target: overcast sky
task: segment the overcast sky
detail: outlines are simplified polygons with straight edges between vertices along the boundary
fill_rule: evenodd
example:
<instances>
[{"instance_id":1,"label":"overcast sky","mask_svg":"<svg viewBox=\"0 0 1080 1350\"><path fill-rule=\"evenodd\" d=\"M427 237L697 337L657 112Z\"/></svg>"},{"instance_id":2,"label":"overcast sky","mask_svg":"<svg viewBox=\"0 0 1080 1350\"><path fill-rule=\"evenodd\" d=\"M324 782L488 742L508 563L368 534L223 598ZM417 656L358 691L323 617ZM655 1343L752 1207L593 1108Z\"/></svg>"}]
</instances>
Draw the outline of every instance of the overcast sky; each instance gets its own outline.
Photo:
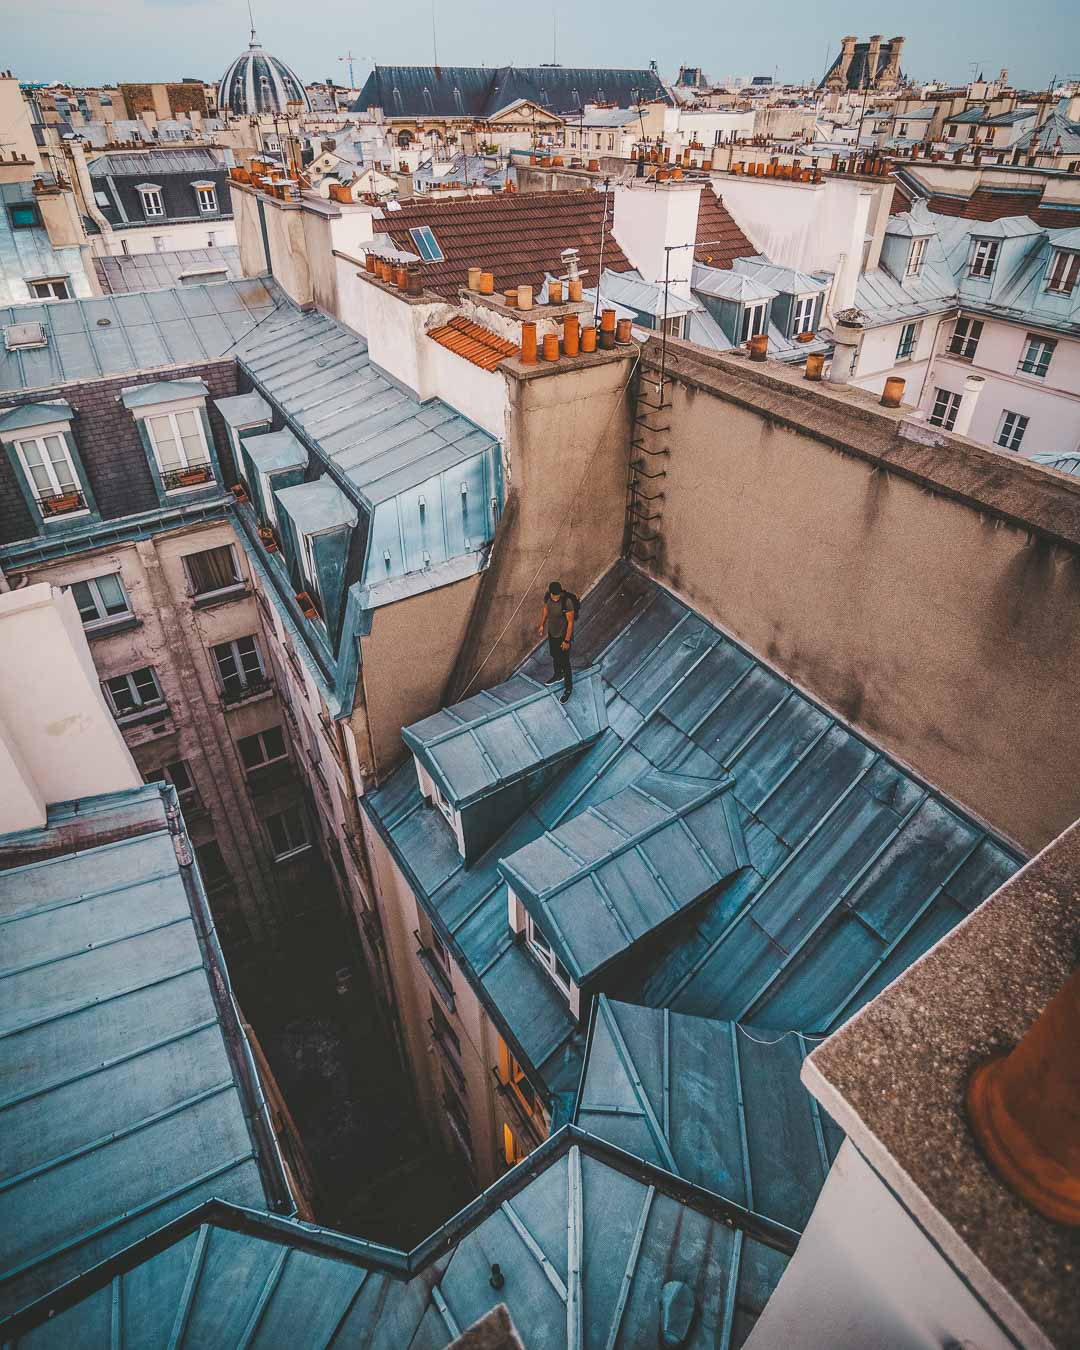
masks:
<instances>
[{"instance_id":1,"label":"overcast sky","mask_svg":"<svg viewBox=\"0 0 1080 1350\"><path fill-rule=\"evenodd\" d=\"M557 20L557 57L565 65L644 66L654 58L665 76L674 77L681 63L700 64L714 80L729 74L773 74L788 80L818 79L845 33L891 35L898 27L907 37L903 66L915 79L960 82L970 78L974 63L989 76L1005 65L1018 86L1043 88L1052 76L1080 76L1080 8L1074 0L908 0L905 5L869 5L851 0L784 0L771 4L718 5L717 0L685 0L661 5L654 0L539 0L539 4L515 5L503 0L434 0L440 64L535 64L552 60L552 16ZM246 0L8 0L3 60L21 79L85 84L198 77L214 81L248 41ZM346 82L343 54L353 51L358 83L376 60L381 64L431 64L433 0L253 0L259 40L308 82L329 77Z\"/></svg>"}]
</instances>

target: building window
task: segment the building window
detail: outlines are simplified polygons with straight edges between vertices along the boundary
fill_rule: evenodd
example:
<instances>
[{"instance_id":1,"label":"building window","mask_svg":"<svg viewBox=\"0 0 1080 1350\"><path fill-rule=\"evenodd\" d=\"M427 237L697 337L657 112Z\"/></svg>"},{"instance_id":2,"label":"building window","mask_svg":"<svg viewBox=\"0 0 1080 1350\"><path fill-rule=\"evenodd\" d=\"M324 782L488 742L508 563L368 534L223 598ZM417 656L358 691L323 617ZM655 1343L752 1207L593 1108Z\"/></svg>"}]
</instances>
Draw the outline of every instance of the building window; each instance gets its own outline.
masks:
<instances>
[{"instance_id":1,"label":"building window","mask_svg":"<svg viewBox=\"0 0 1080 1350\"><path fill-rule=\"evenodd\" d=\"M811 295L798 298L795 303L793 314L792 331L792 336L810 332L812 328L816 297Z\"/></svg>"},{"instance_id":2,"label":"building window","mask_svg":"<svg viewBox=\"0 0 1080 1350\"><path fill-rule=\"evenodd\" d=\"M572 994L572 982L569 972L555 954L542 932L536 925L531 915L526 916L526 938L531 951L552 978L555 983L569 999Z\"/></svg>"},{"instance_id":3,"label":"building window","mask_svg":"<svg viewBox=\"0 0 1080 1350\"><path fill-rule=\"evenodd\" d=\"M527 1156L527 1152L516 1138L508 1124L503 1122L503 1144L504 1156L507 1167L513 1167Z\"/></svg>"},{"instance_id":4,"label":"building window","mask_svg":"<svg viewBox=\"0 0 1080 1350\"><path fill-rule=\"evenodd\" d=\"M146 184L137 187L145 219L150 219L164 217L165 213L161 188L155 185Z\"/></svg>"},{"instance_id":5,"label":"building window","mask_svg":"<svg viewBox=\"0 0 1080 1350\"><path fill-rule=\"evenodd\" d=\"M996 445L1011 451L1019 450L1029 422L1029 417L1012 411L1004 410L1001 422L996 439Z\"/></svg>"},{"instance_id":6,"label":"building window","mask_svg":"<svg viewBox=\"0 0 1080 1350\"><path fill-rule=\"evenodd\" d=\"M947 431L953 430L961 400L961 395L938 387L935 391L935 399L932 411L929 418L930 423L941 427Z\"/></svg>"},{"instance_id":7,"label":"building window","mask_svg":"<svg viewBox=\"0 0 1080 1350\"><path fill-rule=\"evenodd\" d=\"M207 247L212 248L216 246L216 236L214 232L207 232ZM227 277L227 273L223 273L221 276L214 275L211 280L225 280Z\"/></svg>"},{"instance_id":8,"label":"building window","mask_svg":"<svg viewBox=\"0 0 1080 1350\"><path fill-rule=\"evenodd\" d=\"M424 226L410 228L409 234L423 262L440 262L444 260L444 255L430 227Z\"/></svg>"},{"instance_id":9,"label":"building window","mask_svg":"<svg viewBox=\"0 0 1080 1350\"><path fill-rule=\"evenodd\" d=\"M169 782L175 790L181 807L186 807L189 811L201 809L201 803L198 792L185 760L177 760L145 775L145 782Z\"/></svg>"},{"instance_id":10,"label":"building window","mask_svg":"<svg viewBox=\"0 0 1080 1350\"><path fill-rule=\"evenodd\" d=\"M925 257L927 242L927 238L918 238L913 240L906 268L906 276L910 277L920 275Z\"/></svg>"},{"instance_id":11,"label":"building window","mask_svg":"<svg viewBox=\"0 0 1080 1350\"><path fill-rule=\"evenodd\" d=\"M662 322L662 331L671 337L679 339L684 336L684 316L679 315L670 317Z\"/></svg>"},{"instance_id":12,"label":"building window","mask_svg":"<svg viewBox=\"0 0 1080 1350\"><path fill-rule=\"evenodd\" d=\"M467 1111L454 1086L444 1072L442 1076L444 1089L443 1099L447 1114L447 1119L452 1131L471 1164L473 1156L473 1151Z\"/></svg>"},{"instance_id":13,"label":"building window","mask_svg":"<svg viewBox=\"0 0 1080 1350\"><path fill-rule=\"evenodd\" d=\"M615 147L615 138L613 133L609 133L607 147L609 152L613 152Z\"/></svg>"},{"instance_id":14,"label":"building window","mask_svg":"<svg viewBox=\"0 0 1080 1350\"><path fill-rule=\"evenodd\" d=\"M205 214L215 213L219 210L216 188L213 184L196 185L197 200L199 212Z\"/></svg>"},{"instance_id":15,"label":"building window","mask_svg":"<svg viewBox=\"0 0 1080 1350\"><path fill-rule=\"evenodd\" d=\"M513 1092L523 1109L531 1116L536 1112L538 1104L536 1093L520 1065L505 1043L500 1038L500 1068L503 1081Z\"/></svg>"},{"instance_id":16,"label":"building window","mask_svg":"<svg viewBox=\"0 0 1080 1350\"><path fill-rule=\"evenodd\" d=\"M153 709L164 709L165 702L154 668L144 667L131 672L108 679L103 682L103 688L113 712L118 721L130 719Z\"/></svg>"},{"instance_id":17,"label":"building window","mask_svg":"<svg viewBox=\"0 0 1080 1350\"><path fill-rule=\"evenodd\" d=\"M31 281L29 285L33 297L37 299L50 300L65 300L71 298L70 290L67 278L57 277Z\"/></svg>"},{"instance_id":18,"label":"building window","mask_svg":"<svg viewBox=\"0 0 1080 1350\"><path fill-rule=\"evenodd\" d=\"M255 734L237 739L237 746L245 772L250 773L287 758L287 750L283 731L280 726L273 726Z\"/></svg>"},{"instance_id":19,"label":"building window","mask_svg":"<svg viewBox=\"0 0 1080 1350\"><path fill-rule=\"evenodd\" d=\"M213 482L213 471L201 416L196 409L150 416L145 419L151 444L166 491L178 491Z\"/></svg>"},{"instance_id":20,"label":"building window","mask_svg":"<svg viewBox=\"0 0 1080 1350\"><path fill-rule=\"evenodd\" d=\"M195 853L204 888L208 896L213 896L232 889L232 880L218 843L213 839L195 847Z\"/></svg>"},{"instance_id":21,"label":"building window","mask_svg":"<svg viewBox=\"0 0 1080 1350\"><path fill-rule=\"evenodd\" d=\"M13 229L21 229L34 228L42 224L37 204L32 202L17 202L9 204L9 219Z\"/></svg>"},{"instance_id":22,"label":"building window","mask_svg":"<svg viewBox=\"0 0 1080 1350\"><path fill-rule=\"evenodd\" d=\"M255 636L251 635L216 645L212 649L217 666L223 699L227 702L237 701L263 691L268 685L259 645Z\"/></svg>"},{"instance_id":23,"label":"building window","mask_svg":"<svg viewBox=\"0 0 1080 1350\"><path fill-rule=\"evenodd\" d=\"M87 503L68 448L65 435L60 432L15 441L16 451L25 475L41 513L46 518L87 511Z\"/></svg>"},{"instance_id":24,"label":"building window","mask_svg":"<svg viewBox=\"0 0 1080 1350\"><path fill-rule=\"evenodd\" d=\"M983 278L989 278L993 275L999 250L999 242L995 240L975 240L969 264L969 276Z\"/></svg>"},{"instance_id":25,"label":"building window","mask_svg":"<svg viewBox=\"0 0 1080 1350\"><path fill-rule=\"evenodd\" d=\"M1080 254L1063 250L1054 250L1047 274L1046 290L1053 293L1068 295L1072 293L1080 276Z\"/></svg>"},{"instance_id":26,"label":"building window","mask_svg":"<svg viewBox=\"0 0 1080 1350\"><path fill-rule=\"evenodd\" d=\"M167 239L163 236L153 236L152 240L155 252L162 252L166 251Z\"/></svg>"},{"instance_id":27,"label":"building window","mask_svg":"<svg viewBox=\"0 0 1080 1350\"><path fill-rule=\"evenodd\" d=\"M896 354L896 360L908 360L912 358L917 347L922 325L920 321L913 321L905 324L902 328Z\"/></svg>"},{"instance_id":28,"label":"building window","mask_svg":"<svg viewBox=\"0 0 1080 1350\"><path fill-rule=\"evenodd\" d=\"M205 597L243 587L243 579L239 571L234 550L231 545L224 545L196 553L185 555L183 561L192 594L198 597Z\"/></svg>"},{"instance_id":29,"label":"building window","mask_svg":"<svg viewBox=\"0 0 1080 1350\"><path fill-rule=\"evenodd\" d=\"M983 328L983 321L961 316L956 321L948 346L948 353L969 361L974 359Z\"/></svg>"},{"instance_id":30,"label":"building window","mask_svg":"<svg viewBox=\"0 0 1080 1350\"><path fill-rule=\"evenodd\" d=\"M1042 337L1034 334L1028 334L1023 355L1017 367L1018 372L1032 375L1043 379L1046 375L1057 344L1056 340Z\"/></svg>"},{"instance_id":31,"label":"building window","mask_svg":"<svg viewBox=\"0 0 1080 1350\"><path fill-rule=\"evenodd\" d=\"M756 302L743 307L740 330L740 342L746 343L751 338L764 332L766 327L767 301Z\"/></svg>"},{"instance_id":32,"label":"building window","mask_svg":"<svg viewBox=\"0 0 1080 1350\"><path fill-rule=\"evenodd\" d=\"M298 855L310 847L306 823L299 807L289 807L285 811L266 817L264 822L272 847L274 859L280 861Z\"/></svg>"},{"instance_id":33,"label":"building window","mask_svg":"<svg viewBox=\"0 0 1080 1350\"><path fill-rule=\"evenodd\" d=\"M72 583L70 588L84 626L91 627L131 612L129 602L118 574L105 574L98 577Z\"/></svg>"},{"instance_id":34,"label":"building window","mask_svg":"<svg viewBox=\"0 0 1080 1350\"><path fill-rule=\"evenodd\" d=\"M908 133L908 124L904 123L900 123L897 135L902 138L906 137Z\"/></svg>"}]
</instances>

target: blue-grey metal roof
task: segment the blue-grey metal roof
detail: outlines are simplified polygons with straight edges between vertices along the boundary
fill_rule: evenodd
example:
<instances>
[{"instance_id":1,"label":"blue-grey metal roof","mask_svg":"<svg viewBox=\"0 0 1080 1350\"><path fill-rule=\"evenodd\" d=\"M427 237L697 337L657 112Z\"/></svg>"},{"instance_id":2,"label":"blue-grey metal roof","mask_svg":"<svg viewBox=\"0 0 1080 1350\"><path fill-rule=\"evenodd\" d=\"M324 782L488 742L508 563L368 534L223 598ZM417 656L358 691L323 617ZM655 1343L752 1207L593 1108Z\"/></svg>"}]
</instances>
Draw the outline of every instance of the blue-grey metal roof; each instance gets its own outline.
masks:
<instances>
[{"instance_id":1,"label":"blue-grey metal roof","mask_svg":"<svg viewBox=\"0 0 1080 1350\"><path fill-rule=\"evenodd\" d=\"M614 1001L601 994L596 1003L573 1123L630 1153L799 1232L804 1227L844 1136L799 1080L802 1061L816 1043L795 1032L762 1032L752 1027Z\"/></svg>"},{"instance_id":2,"label":"blue-grey metal roof","mask_svg":"<svg viewBox=\"0 0 1080 1350\"><path fill-rule=\"evenodd\" d=\"M265 1182L265 1167L280 1175L280 1161L260 1147L255 1121L269 1128L196 871L182 826L171 832L165 801L175 802L171 790L153 786L50 807L46 830L0 839L0 850L22 846L42 859L0 872L0 1072L3 1139L0 1192L0 1312L9 1313L213 1195L251 1206L276 1203Z\"/></svg>"},{"instance_id":3,"label":"blue-grey metal roof","mask_svg":"<svg viewBox=\"0 0 1080 1350\"><path fill-rule=\"evenodd\" d=\"M65 1294L34 1309L4 1336L44 1350L82 1350L121 1343L156 1350L181 1344L275 1350L285 1347L364 1347L368 1350L440 1350L502 1303L530 1350L636 1350L661 1345L662 1291L681 1285L693 1313L684 1350L733 1350L745 1342L785 1268L791 1247L784 1233L698 1192L676 1189L662 1171L642 1165L567 1127L494 1185L472 1206L408 1254L297 1221L276 1219L227 1205L209 1205L94 1272ZM493 1288L492 1269L497 1262L504 1282Z\"/></svg>"},{"instance_id":4,"label":"blue-grey metal roof","mask_svg":"<svg viewBox=\"0 0 1080 1350\"><path fill-rule=\"evenodd\" d=\"M701 308L700 301L683 297L669 287L644 280L638 273L618 273L605 268L600 279L601 304L618 305L654 318L671 317L692 312Z\"/></svg>"},{"instance_id":5,"label":"blue-grey metal roof","mask_svg":"<svg viewBox=\"0 0 1080 1350\"><path fill-rule=\"evenodd\" d=\"M228 426L238 430L262 424L269 424L272 419L272 409L257 393L247 393L214 399L214 405Z\"/></svg>"},{"instance_id":6,"label":"blue-grey metal roof","mask_svg":"<svg viewBox=\"0 0 1080 1350\"><path fill-rule=\"evenodd\" d=\"M731 794L732 778L720 772L709 778L668 774L653 770L500 860L499 871L519 900L524 904L576 982L582 984L696 904L711 896L750 861L738 811Z\"/></svg>"},{"instance_id":7,"label":"blue-grey metal roof","mask_svg":"<svg viewBox=\"0 0 1080 1350\"><path fill-rule=\"evenodd\" d=\"M105 178L109 176L185 174L219 171L226 163L225 153L219 149L196 147L129 152L109 151L88 161L88 167L91 178Z\"/></svg>"},{"instance_id":8,"label":"blue-grey metal roof","mask_svg":"<svg viewBox=\"0 0 1080 1350\"><path fill-rule=\"evenodd\" d=\"M1038 127L1022 134L1016 144L1022 149L1027 149L1035 142L1044 153L1053 152L1059 141L1063 152L1073 154L1080 151L1080 121L1070 119L1068 115L1069 99L1064 97Z\"/></svg>"},{"instance_id":9,"label":"blue-grey metal roof","mask_svg":"<svg viewBox=\"0 0 1080 1350\"><path fill-rule=\"evenodd\" d=\"M965 109L946 118L946 123L965 124L980 124L986 119L988 111L987 105L977 105Z\"/></svg>"},{"instance_id":10,"label":"blue-grey metal roof","mask_svg":"<svg viewBox=\"0 0 1080 1350\"><path fill-rule=\"evenodd\" d=\"M802 296L824 292L829 288L830 278L813 276L800 270L771 263L767 258L759 256L750 258L736 258L731 268L752 278L766 287L785 294Z\"/></svg>"},{"instance_id":11,"label":"blue-grey metal roof","mask_svg":"<svg viewBox=\"0 0 1080 1350\"><path fill-rule=\"evenodd\" d=\"M9 208L20 203L31 204L35 199L30 182L0 184L0 305L24 304L33 298L28 282L35 279L66 277L71 295L77 297L90 296L93 292L87 272L89 254L77 245L54 247L43 224L27 227L13 228Z\"/></svg>"},{"instance_id":12,"label":"blue-grey metal roof","mask_svg":"<svg viewBox=\"0 0 1080 1350\"><path fill-rule=\"evenodd\" d=\"M301 534L315 535L328 530L353 527L357 521L357 510L355 505L327 475L318 479L277 490L276 496L280 504L288 514Z\"/></svg>"},{"instance_id":13,"label":"blue-grey metal roof","mask_svg":"<svg viewBox=\"0 0 1080 1350\"><path fill-rule=\"evenodd\" d=\"M125 408L129 410L174 401L193 398L205 398L208 394L208 387L202 379L194 378L174 381L158 381L132 386L121 390L120 400Z\"/></svg>"},{"instance_id":14,"label":"blue-grey metal roof","mask_svg":"<svg viewBox=\"0 0 1080 1350\"><path fill-rule=\"evenodd\" d=\"M238 248L234 244L197 249L112 255L107 257L96 257L93 262L103 294L121 294L169 288L183 284L205 284L209 279L208 274L225 272L223 279L235 280L244 276Z\"/></svg>"},{"instance_id":15,"label":"blue-grey metal roof","mask_svg":"<svg viewBox=\"0 0 1080 1350\"><path fill-rule=\"evenodd\" d=\"M423 803L412 764L405 764L362 803L443 938L525 1064L556 1094L575 1084L582 1042L563 995L510 931L499 861L650 771L706 776L730 771L752 865L623 963L604 991L625 1000L782 1031L824 1032L840 1024L973 908L1018 867L1019 857L1004 844L631 565L620 561L587 596L575 637L575 661L602 664L609 727L479 860L465 869L452 832L438 810ZM546 645L520 667L536 679L547 677Z\"/></svg>"},{"instance_id":16,"label":"blue-grey metal roof","mask_svg":"<svg viewBox=\"0 0 1080 1350\"><path fill-rule=\"evenodd\" d=\"M1030 457L1033 462L1052 468L1064 473L1080 476L1080 452L1069 454L1063 454L1059 452L1045 452L1031 455Z\"/></svg>"},{"instance_id":17,"label":"blue-grey metal roof","mask_svg":"<svg viewBox=\"0 0 1080 1350\"><path fill-rule=\"evenodd\" d=\"M46 329L47 346L9 351L0 345L0 393L53 388L67 383L191 364L216 358L235 350L238 340L250 333L278 307L288 303L276 287L261 278L126 295L22 305L0 310L0 328L14 323L41 322Z\"/></svg>"},{"instance_id":18,"label":"blue-grey metal roof","mask_svg":"<svg viewBox=\"0 0 1080 1350\"><path fill-rule=\"evenodd\" d=\"M70 421L73 415L70 403L62 398L41 403L30 403L18 405L0 411L0 431L8 432L27 427L44 425L55 422Z\"/></svg>"},{"instance_id":19,"label":"blue-grey metal roof","mask_svg":"<svg viewBox=\"0 0 1080 1350\"><path fill-rule=\"evenodd\" d=\"M309 459L308 452L291 431L283 429L277 432L269 432L246 438L244 444L245 452L260 471L270 474L291 468L306 468Z\"/></svg>"},{"instance_id":20,"label":"blue-grey metal roof","mask_svg":"<svg viewBox=\"0 0 1080 1350\"><path fill-rule=\"evenodd\" d=\"M366 341L318 311L301 312L289 305L237 345L237 355L258 386L351 482L366 503L376 505L476 456L490 453L497 443L493 437L438 398L422 402L391 381L370 363Z\"/></svg>"},{"instance_id":21,"label":"blue-grey metal roof","mask_svg":"<svg viewBox=\"0 0 1080 1350\"><path fill-rule=\"evenodd\" d=\"M694 262L692 266L691 285L694 292L732 301L740 304L749 302L774 299L780 293L777 289L761 280L742 271L717 268Z\"/></svg>"},{"instance_id":22,"label":"blue-grey metal roof","mask_svg":"<svg viewBox=\"0 0 1080 1350\"><path fill-rule=\"evenodd\" d=\"M575 697L565 705L561 703L554 688L521 674L401 730L403 739L455 808L463 808L532 773L555 764L595 741L607 726L607 712L599 669L591 669L575 676Z\"/></svg>"}]
</instances>

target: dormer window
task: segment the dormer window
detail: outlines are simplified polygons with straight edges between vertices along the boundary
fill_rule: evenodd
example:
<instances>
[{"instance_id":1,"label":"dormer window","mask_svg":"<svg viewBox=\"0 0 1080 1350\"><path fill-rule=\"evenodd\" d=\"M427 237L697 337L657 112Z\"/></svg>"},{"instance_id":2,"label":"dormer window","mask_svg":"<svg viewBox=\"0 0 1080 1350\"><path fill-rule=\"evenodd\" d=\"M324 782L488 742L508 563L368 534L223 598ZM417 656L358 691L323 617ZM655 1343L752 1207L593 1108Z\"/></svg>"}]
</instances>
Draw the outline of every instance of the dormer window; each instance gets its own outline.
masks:
<instances>
[{"instance_id":1,"label":"dormer window","mask_svg":"<svg viewBox=\"0 0 1080 1350\"><path fill-rule=\"evenodd\" d=\"M812 332L816 296L809 295L797 298L793 307L792 336Z\"/></svg>"},{"instance_id":2,"label":"dormer window","mask_svg":"<svg viewBox=\"0 0 1080 1350\"><path fill-rule=\"evenodd\" d=\"M548 974L557 987L566 997L574 1015L578 1016L580 994L567 969L555 954L547 940L531 916L527 915L525 931L528 949Z\"/></svg>"},{"instance_id":3,"label":"dormer window","mask_svg":"<svg viewBox=\"0 0 1080 1350\"><path fill-rule=\"evenodd\" d=\"M740 343L746 343L753 337L765 333L768 301L760 301L743 306L740 327Z\"/></svg>"},{"instance_id":4,"label":"dormer window","mask_svg":"<svg viewBox=\"0 0 1080 1350\"><path fill-rule=\"evenodd\" d=\"M1046 289L1049 293L1071 295L1080 277L1080 253L1057 249L1052 255L1047 274Z\"/></svg>"},{"instance_id":5,"label":"dormer window","mask_svg":"<svg viewBox=\"0 0 1080 1350\"><path fill-rule=\"evenodd\" d=\"M905 273L906 277L915 277L921 274L927 246L927 239L923 237L913 240Z\"/></svg>"},{"instance_id":6,"label":"dormer window","mask_svg":"<svg viewBox=\"0 0 1080 1350\"><path fill-rule=\"evenodd\" d=\"M91 515L95 509L71 439L69 405L59 400L54 403L21 405L0 415L0 440L6 445L22 489L32 508L45 524Z\"/></svg>"},{"instance_id":7,"label":"dormer window","mask_svg":"<svg viewBox=\"0 0 1080 1350\"><path fill-rule=\"evenodd\" d=\"M987 279L993 276L999 251L999 241L986 239L974 241L969 266L969 275L973 277Z\"/></svg>"},{"instance_id":8,"label":"dormer window","mask_svg":"<svg viewBox=\"0 0 1080 1350\"><path fill-rule=\"evenodd\" d=\"M196 194L199 214L215 214L219 210L216 185L212 182L198 182L193 184Z\"/></svg>"},{"instance_id":9,"label":"dormer window","mask_svg":"<svg viewBox=\"0 0 1080 1350\"><path fill-rule=\"evenodd\" d=\"M136 185L145 219L163 218L165 214L161 186L145 183Z\"/></svg>"},{"instance_id":10,"label":"dormer window","mask_svg":"<svg viewBox=\"0 0 1080 1350\"><path fill-rule=\"evenodd\" d=\"M168 497L214 486L218 481L219 471L205 413L206 385L200 380L180 380L128 387L121 392L120 400L131 413L139 426L146 454L162 500Z\"/></svg>"}]
</instances>

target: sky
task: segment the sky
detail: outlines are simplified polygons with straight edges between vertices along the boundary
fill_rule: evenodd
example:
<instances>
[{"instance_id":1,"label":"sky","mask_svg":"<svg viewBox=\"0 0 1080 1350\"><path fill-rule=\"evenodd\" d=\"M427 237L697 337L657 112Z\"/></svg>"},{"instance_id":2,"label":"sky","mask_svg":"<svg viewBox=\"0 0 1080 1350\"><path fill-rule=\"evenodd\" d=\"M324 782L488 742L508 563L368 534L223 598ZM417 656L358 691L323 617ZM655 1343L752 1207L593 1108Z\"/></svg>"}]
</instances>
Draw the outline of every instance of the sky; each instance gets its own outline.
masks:
<instances>
[{"instance_id":1,"label":"sky","mask_svg":"<svg viewBox=\"0 0 1080 1350\"><path fill-rule=\"evenodd\" d=\"M1045 88L1051 78L1080 77L1080 14L1075 0L909 0L903 5L870 5L849 0L774 0L774 4L719 6L715 0L681 0L676 10L649 0L540 0L525 7L502 0L399 0L375 4L349 0L251 0L262 45L294 67L305 83L330 78L347 84L345 54L352 52L358 84L374 64L432 64L434 12L438 59L442 65L536 64L557 58L563 65L640 67L655 59L665 77L674 78L681 63L699 65L716 81L729 74L776 74L781 80L818 80L845 33L891 36L898 28L907 38L902 66L914 79L962 83L980 69L989 77L1005 66L1018 87ZM20 79L94 85L107 82L173 80L188 76L214 81L248 42L247 0L19 0L18 22L6 24L3 61Z\"/></svg>"}]
</instances>

